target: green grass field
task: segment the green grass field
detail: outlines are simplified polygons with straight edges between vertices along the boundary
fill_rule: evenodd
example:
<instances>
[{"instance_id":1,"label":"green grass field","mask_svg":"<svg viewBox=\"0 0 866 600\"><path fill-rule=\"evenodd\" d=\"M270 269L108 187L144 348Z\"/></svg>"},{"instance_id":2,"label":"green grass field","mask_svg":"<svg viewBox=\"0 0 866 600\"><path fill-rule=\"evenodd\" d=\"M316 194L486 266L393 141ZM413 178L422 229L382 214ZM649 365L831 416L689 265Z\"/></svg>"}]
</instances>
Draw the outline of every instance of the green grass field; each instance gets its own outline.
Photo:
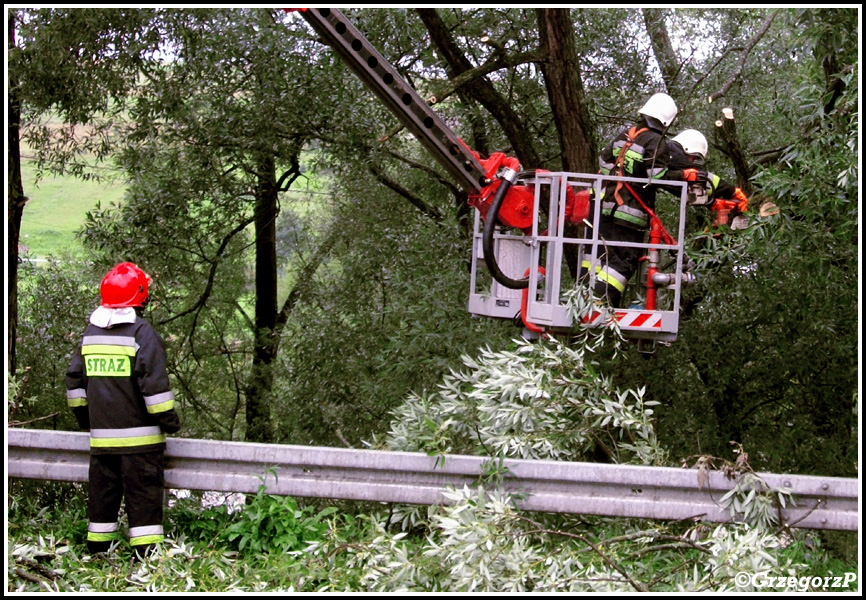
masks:
<instances>
[{"instance_id":1,"label":"green grass field","mask_svg":"<svg viewBox=\"0 0 866 600\"><path fill-rule=\"evenodd\" d=\"M24 192L29 199L25 207L22 219L20 243L22 247L31 258L44 258L57 254L65 248L79 249L81 245L74 235L82 227L87 213L100 201L103 207L123 199L124 187L116 183L111 184L86 181L73 177L56 177L48 176L37 184L35 166L22 160L22 173Z\"/></svg>"},{"instance_id":2,"label":"green grass field","mask_svg":"<svg viewBox=\"0 0 866 600\"><path fill-rule=\"evenodd\" d=\"M125 188L121 183L101 183L83 180L76 177L58 177L48 176L36 183L36 168L32 163L22 160L22 173L24 192L29 199L23 213L19 243L24 257L36 260L37 264L48 257L57 257L66 250L74 252L83 250L83 245L76 235L85 222L87 212L92 210L99 201L103 208L123 200ZM309 182L305 181L288 195L286 201L295 213L305 218L322 213L321 219L326 220L327 209L323 214L322 204L318 199L323 192L323 185L317 178ZM294 284L294 271L280 276L279 287L283 295L288 292ZM297 193L305 188L313 191L314 196L305 198Z\"/></svg>"},{"instance_id":3,"label":"green grass field","mask_svg":"<svg viewBox=\"0 0 866 600\"><path fill-rule=\"evenodd\" d=\"M99 201L103 208L122 200L126 189L121 183L101 183L83 180L76 177L60 177L48 176L36 183L36 167L32 164L22 159L22 173L24 192L29 199L25 207L22 219L20 242L22 249L31 258L45 258L56 255L65 248L80 249L82 244L75 236L84 223L87 212L92 210ZM315 200L299 198L297 194L298 190L294 188L287 198L298 215L305 216L321 211L321 204ZM317 194L323 194L323 184L315 178L311 182L302 184ZM298 189L305 189L299 184Z\"/></svg>"}]
</instances>

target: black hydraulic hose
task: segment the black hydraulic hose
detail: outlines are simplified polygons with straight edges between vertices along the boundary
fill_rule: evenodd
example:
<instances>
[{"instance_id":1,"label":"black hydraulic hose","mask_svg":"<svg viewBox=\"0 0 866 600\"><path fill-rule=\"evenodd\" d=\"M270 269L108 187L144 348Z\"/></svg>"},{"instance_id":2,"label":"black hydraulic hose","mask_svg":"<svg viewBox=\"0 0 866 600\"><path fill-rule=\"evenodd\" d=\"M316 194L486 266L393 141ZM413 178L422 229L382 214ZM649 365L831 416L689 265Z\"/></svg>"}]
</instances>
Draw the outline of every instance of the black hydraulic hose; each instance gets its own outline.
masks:
<instances>
[{"instance_id":1,"label":"black hydraulic hose","mask_svg":"<svg viewBox=\"0 0 866 600\"><path fill-rule=\"evenodd\" d=\"M526 289L529 285L528 279L515 280L504 274L497 265L494 248L494 232L499 210L504 199L514 181L521 176L532 175L534 171L518 173L507 169L497 190L486 216L483 233L483 251L485 262L493 278L502 285L510 289Z\"/></svg>"}]
</instances>

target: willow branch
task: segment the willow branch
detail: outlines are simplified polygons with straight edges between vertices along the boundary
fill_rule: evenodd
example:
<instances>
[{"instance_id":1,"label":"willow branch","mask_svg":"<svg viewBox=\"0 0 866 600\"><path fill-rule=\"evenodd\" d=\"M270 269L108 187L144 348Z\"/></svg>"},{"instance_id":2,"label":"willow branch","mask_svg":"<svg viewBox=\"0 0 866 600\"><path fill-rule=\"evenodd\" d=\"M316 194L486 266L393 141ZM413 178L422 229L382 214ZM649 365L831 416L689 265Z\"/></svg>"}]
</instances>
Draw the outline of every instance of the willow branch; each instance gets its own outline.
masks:
<instances>
[{"instance_id":1,"label":"willow branch","mask_svg":"<svg viewBox=\"0 0 866 600\"><path fill-rule=\"evenodd\" d=\"M724 84L721 90L710 95L708 101L712 102L718 98L724 96L742 73L746 60L751 50L769 29L772 22L781 9L775 9L765 20L762 26L748 42L745 47L738 61L737 66L732 75Z\"/></svg>"},{"instance_id":2,"label":"willow branch","mask_svg":"<svg viewBox=\"0 0 866 600\"><path fill-rule=\"evenodd\" d=\"M504 56L496 54L489 60L479 66L463 72L449 80L447 84L443 85L435 95L427 100L432 104L441 102L463 86L498 70L510 68L529 63L540 63L547 59L547 53L539 50L533 50L525 52Z\"/></svg>"},{"instance_id":3,"label":"willow branch","mask_svg":"<svg viewBox=\"0 0 866 600\"><path fill-rule=\"evenodd\" d=\"M427 174L448 188L454 193L458 190L458 187L454 185L451 181L441 176L441 174L433 168L428 165L411 160L395 151L390 149L386 149L387 153L402 162L413 168L421 171Z\"/></svg>"},{"instance_id":4,"label":"willow branch","mask_svg":"<svg viewBox=\"0 0 866 600\"><path fill-rule=\"evenodd\" d=\"M612 568L622 575L629 583L633 587L638 591L645 592L649 591L646 585L632 578L625 569L618 564L609 557L595 544L582 535L561 531L546 529L538 523L525 517L517 517L538 527L537 533L562 536L578 540L586 544Z\"/></svg>"},{"instance_id":5,"label":"willow branch","mask_svg":"<svg viewBox=\"0 0 866 600\"><path fill-rule=\"evenodd\" d=\"M205 289L199 298L193 306L162 321L158 324L163 325L186 315L197 311L203 307L211 294L220 257L225 251L230 241L234 236L242 231L255 220L251 217L243 221L230 231L222 241L213 259L209 260L211 267L206 284Z\"/></svg>"},{"instance_id":6,"label":"willow branch","mask_svg":"<svg viewBox=\"0 0 866 600\"><path fill-rule=\"evenodd\" d=\"M710 68L705 71L702 76L696 80L682 102L685 105L694 93L697 87L716 69L727 56L729 54L734 51L743 51L744 47L728 47L723 51L721 55Z\"/></svg>"},{"instance_id":7,"label":"willow branch","mask_svg":"<svg viewBox=\"0 0 866 600\"><path fill-rule=\"evenodd\" d=\"M61 413L57 412L56 412L40 417L25 421L21 421L13 420L8 422L7 427L18 427L30 424L36 422L52 418L57 416Z\"/></svg>"}]
</instances>

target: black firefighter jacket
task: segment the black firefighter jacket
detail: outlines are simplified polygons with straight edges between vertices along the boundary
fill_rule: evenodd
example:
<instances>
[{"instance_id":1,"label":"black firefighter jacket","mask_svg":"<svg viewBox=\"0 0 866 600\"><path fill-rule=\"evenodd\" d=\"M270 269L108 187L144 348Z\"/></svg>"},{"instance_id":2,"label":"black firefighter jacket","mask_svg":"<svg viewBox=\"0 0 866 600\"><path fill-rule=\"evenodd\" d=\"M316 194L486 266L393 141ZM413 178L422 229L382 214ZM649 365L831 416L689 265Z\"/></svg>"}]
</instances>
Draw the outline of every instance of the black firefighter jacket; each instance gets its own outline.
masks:
<instances>
[{"instance_id":1,"label":"black firefighter jacket","mask_svg":"<svg viewBox=\"0 0 866 600\"><path fill-rule=\"evenodd\" d=\"M152 326L140 317L136 316L124 322L105 328L90 323L85 332L81 344L76 348L66 378L67 402L82 429L90 431L91 454L131 454L165 450L165 433L174 433L180 429L180 423L177 415L166 369L166 355L163 341Z\"/></svg>"}]
</instances>

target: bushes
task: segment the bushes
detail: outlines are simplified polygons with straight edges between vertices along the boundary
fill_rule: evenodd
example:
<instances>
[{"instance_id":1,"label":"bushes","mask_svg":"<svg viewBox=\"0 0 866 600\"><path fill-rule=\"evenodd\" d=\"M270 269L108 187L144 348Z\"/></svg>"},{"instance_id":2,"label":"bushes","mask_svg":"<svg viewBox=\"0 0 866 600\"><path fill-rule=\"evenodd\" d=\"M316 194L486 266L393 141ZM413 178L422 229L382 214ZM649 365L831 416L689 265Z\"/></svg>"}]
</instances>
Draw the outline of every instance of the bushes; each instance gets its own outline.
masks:
<instances>
[{"instance_id":1,"label":"bushes","mask_svg":"<svg viewBox=\"0 0 866 600\"><path fill-rule=\"evenodd\" d=\"M70 254L66 254L37 268L32 265L21 267L19 273L19 315L17 353L18 375L29 371L24 389L14 414L9 419L23 423L39 417L39 425L62 429L77 430L77 426L66 406L64 378L73 350L86 326L89 314L98 304L98 282L102 275L97 275L92 264Z\"/></svg>"},{"instance_id":2,"label":"bushes","mask_svg":"<svg viewBox=\"0 0 866 600\"><path fill-rule=\"evenodd\" d=\"M829 556L818 537L805 531L777 532L745 526L645 522L637 520L522 513L516 510L509 497L491 488L462 489L449 493L449 505L423 508L411 531L401 528L399 515L360 507L345 506L340 512L298 506L294 499L257 494L244 511L232 513L184 501L168 510L168 536L162 550L146 563L130 563L130 550L121 545L104 557L90 557L83 552L83 535L78 542L68 533L86 526L81 490L45 490L50 494L77 494L64 512L39 508L43 498L34 503L23 499L20 486L9 496L10 517L7 591L109 592L114 591L162 592L293 591L303 592L512 591L546 592L721 591L759 590L752 582L765 583L770 576L785 579L773 582L771 591L857 591L857 581L840 590L832 587L833 580L857 571L855 558L849 565ZM280 529L294 532L296 542L279 541ZM749 583L742 583L742 573L750 575Z\"/></svg>"}]
</instances>

